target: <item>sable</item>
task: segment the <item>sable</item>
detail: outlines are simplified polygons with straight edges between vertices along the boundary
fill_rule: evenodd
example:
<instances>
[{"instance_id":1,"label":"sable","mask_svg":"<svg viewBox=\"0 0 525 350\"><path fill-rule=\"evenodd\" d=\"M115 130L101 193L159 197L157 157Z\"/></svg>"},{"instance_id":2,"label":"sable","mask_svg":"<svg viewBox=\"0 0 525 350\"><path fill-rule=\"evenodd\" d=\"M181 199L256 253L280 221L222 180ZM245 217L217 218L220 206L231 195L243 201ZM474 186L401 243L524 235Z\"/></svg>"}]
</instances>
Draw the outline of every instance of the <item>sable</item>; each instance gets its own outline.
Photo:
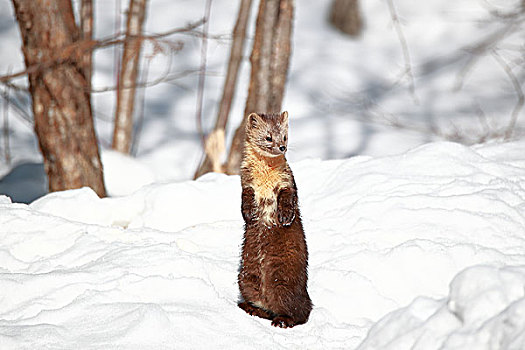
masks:
<instances>
[{"instance_id":1,"label":"sable","mask_svg":"<svg viewBox=\"0 0 525 350\"><path fill-rule=\"evenodd\" d=\"M293 175L285 157L288 133L288 112L280 114L250 114L246 126L244 149L241 170L242 202L241 209L245 225L241 264L238 279L238 283L242 300L237 305L251 315L271 320L273 326L285 328L306 323L313 306L307 291L307 276L308 252L298 204L297 189Z\"/></svg>"}]
</instances>

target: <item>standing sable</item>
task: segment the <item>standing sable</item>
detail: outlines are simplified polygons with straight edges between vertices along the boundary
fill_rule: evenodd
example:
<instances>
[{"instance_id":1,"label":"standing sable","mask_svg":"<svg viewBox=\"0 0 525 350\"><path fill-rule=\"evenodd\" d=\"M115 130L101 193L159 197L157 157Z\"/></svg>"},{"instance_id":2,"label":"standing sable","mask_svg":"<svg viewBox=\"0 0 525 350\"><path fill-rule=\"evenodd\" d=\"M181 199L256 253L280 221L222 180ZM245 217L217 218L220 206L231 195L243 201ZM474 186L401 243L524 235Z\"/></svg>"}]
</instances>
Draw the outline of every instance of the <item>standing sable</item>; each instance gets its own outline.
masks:
<instances>
[{"instance_id":1,"label":"standing sable","mask_svg":"<svg viewBox=\"0 0 525 350\"><path fill-rule=\"evenodd\" d=\"M243 159L241 164L242 212L245 223L245 231L242 252L242 258L238 281L242 299L237 305L249 314L272 320L272 325L284 328L306 323L313 305L307 291L307 267L308 253L298 205L297 189L293 175L285 157L287 146L288 122L288 112L280 114L249 114L246 124Z\"/></svg>"}]
</instances>

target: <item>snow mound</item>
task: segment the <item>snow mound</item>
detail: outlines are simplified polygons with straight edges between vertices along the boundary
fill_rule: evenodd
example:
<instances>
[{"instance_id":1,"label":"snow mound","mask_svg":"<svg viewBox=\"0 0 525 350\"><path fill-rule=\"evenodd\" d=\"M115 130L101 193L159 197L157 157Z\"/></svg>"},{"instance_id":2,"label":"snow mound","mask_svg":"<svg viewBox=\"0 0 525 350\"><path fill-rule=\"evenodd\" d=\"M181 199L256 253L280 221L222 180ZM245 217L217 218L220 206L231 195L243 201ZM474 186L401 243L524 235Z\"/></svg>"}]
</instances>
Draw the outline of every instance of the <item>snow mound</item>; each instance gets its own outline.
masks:
<instances>
[{"instance_id":1,"label":"snow mound","mask_svg":"<svg viewBox=\"0 0 525 350\"><path fill-rule=\"evenodd\" d=\"M155 178L153 172L134 158L121 152L107 149L103 149L101 153L101 158L104 170L104 180L109 196L122 196L131 194L140 188L155 181Z\"/></svg>"},{"instance_id":2,"label":"snow mound","mask_svg":"<svg viewBox=\"0 0 525 350\"><path fill-rule=\"evenodd\" d=\"M438 300L421 297L412 302L408 307L392 312L371 328L367 338L361 345L359 349L458 349L523 349L525 345L525 267L509 267L499 268L491 266L477 266L466 269L455 277L451 284L449 298Z\"/></svg>"},{"instance_id":3,"label":"snow mound","mask_svg":"<svg viewBox=\"0 0 525 350\"><path fill-rule=\"evenodd\" d=\"M525 142L467 148L453 143L431 143L400 155L380 158L364 157L330 161L306 160L293 164L310 254L309 291L315 305L308 324L285 330L271 327L268 321L248 316L236 306L238 295L236 280L243 229L240 207L240 177L210 174L197 181L148 185L125 197L99 199L89 188L50 194L28 205L12 203L6 197L0 199L0 349L8 348L207 348L260 349L266 348L431 349L525 349L525 157L521 156Z\"/></svg>"}]
</instances>

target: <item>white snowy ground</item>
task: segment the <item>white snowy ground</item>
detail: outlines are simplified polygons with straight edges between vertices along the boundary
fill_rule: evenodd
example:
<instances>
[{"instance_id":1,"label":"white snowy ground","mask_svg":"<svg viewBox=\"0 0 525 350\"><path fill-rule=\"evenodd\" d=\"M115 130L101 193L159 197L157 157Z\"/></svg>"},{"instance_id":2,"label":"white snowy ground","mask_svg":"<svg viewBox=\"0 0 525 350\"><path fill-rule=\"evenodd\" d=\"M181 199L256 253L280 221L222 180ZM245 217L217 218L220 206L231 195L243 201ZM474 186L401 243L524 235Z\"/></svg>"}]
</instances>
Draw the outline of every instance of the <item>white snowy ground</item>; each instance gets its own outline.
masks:
<instances>
[{"instance_id":1,"label":"white snowy ground","mask_svg":"<svg viewBox=\"0 0 525 350\"><path fill-rule=\"evenodd\" d=\"M269 321L249 316L236 306L238 295L236 280L242 232L239 177L211 174L196 181L147 185L130 196L100 199L89 188L50 194L29 205L11 203L7 197L0 197L0 349L102 349L113 348L140 349L336 349L525 349L525 142L469 147L451 143L430 143L398 156L376 157L361 156L343 160L307 160L292 164L299 190L300 202L310 254L309 291L315 305L308 324L285 330L272 327Z\"/></svg>"},{"instance_id":2,"label":"white snowy ground","mask_svg":"<svg viewBox=\"0 0 525 350\"><path fill-rule=\"evenodd\" d=\"M310 251L310 293L315 304L309 323L290 330L273 329L267 321L250 317L236 307L237 295L236 277L242 233L239 178L211 174L195 182L189 181L202 154L194 117L197 75L193 74L146 89L143 126L135 159L110 152L114 92L94 93L93 103L108 192L115 198L99 199L88 189L48 195L28 206L0 197L0 349L83 348L172 348L421 349L525 349L525 142L466 147L451 143L425 143L442 139L438 135L460 134L471 140L504 131L518 97L503 66L489 53L481 54L470 67L471 48L507 25L488 12L504 14L516 8L522 0L393 0L410 52L416 96L411 95L401 48L385 0L364 0L365 32L360 40L351 40L326 25L329 1L297 0L292 59L284 106L291 114L289 159L295 172ZM40 156L31 124L23 121L11 104L9 118L11 164L3 163L4 138L0 147L0 194L8 193L18 201L29 202L47 192ZM226 67L229 41L238 3L230 0L214 0L209 33L225 38L210 40L203 120L205 132L213 125ZM148 33L163 32L201 18L205 0L158 0L150 2L146 27ZM0 0L0 74L23 69L19 35L10 0ZM151 61L149 80L160 77L170 61L173 75L197 69L200 58L200 38L180 35L185 49L174 56L158 54ZM494 48L522 82L522 33L519 29ZM113 50L107 49L95 53L94 87L100 89L114 84ZM115 0L96 1L96 38L106 37L114 32ZM249 69L246 57L232 110L229 137L243 114ZM28 97L11 90L22 110L31 111ZM523 135L523 111L518 116L516 135ZM154 50L149 44L143 53L150 56Z\"/></svg>"}]
</instances>

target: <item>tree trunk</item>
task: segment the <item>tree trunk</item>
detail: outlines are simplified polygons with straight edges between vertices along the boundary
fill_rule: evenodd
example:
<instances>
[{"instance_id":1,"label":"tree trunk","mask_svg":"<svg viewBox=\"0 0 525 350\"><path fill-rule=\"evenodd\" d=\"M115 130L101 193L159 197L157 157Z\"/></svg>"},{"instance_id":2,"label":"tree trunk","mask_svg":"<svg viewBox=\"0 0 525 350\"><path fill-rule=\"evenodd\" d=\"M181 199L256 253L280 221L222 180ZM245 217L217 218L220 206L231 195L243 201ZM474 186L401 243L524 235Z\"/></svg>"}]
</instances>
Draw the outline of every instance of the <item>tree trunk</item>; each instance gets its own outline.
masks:
<instances>
[{"instance_id":1,"label":"tree trunk","mask_svg":"<svg viewBox=\"0 0 525 350\"><path fill-rule=\"evenodd\" d=\"M294 6L293 0L260 0L254 42L251 57L251 73L249 89L242 123L235 132L227 162L225 167L228 174L239 174L246 118L251 112L266 113L276 113L281 111L282 100L283 100L291 50L291 42Z\"/></svg>"},{"instance_id":2,"label":"tree trunk","mask_svg":"<svg viewBox=\"0 0 525 350\"><path fill-rule=\"evenodd\" d=\"M363 23L359 7L358 0L334 0L332 4L330 15L330 23L336 28L342 32L353 37L356 37L360 35L362 31Z\"/></svg>"},{"instance_id":3,"label":"tree trunk","mask_svg":"<svg viewBox=\"0 0 525 350\"><path fill-rule=\"evenodd\" d=\"M80 35L82 40L87 41L93 41L93 0L81 0L80 17ZM86 84L89 92L91 91L92 65L92 52L93 51L89 50L83 54L82 59L82 69L86 80Z\"/></svg>"},{"instance_id":4,"label":"tree trunk","mask_svg":"<svg viewBox=\"0 0 525 350\"><path fill-rule=\"evenodd\" d=\"M102 164L99 156L88 92L79 55L74 55L60 65L34 71L29 74L30 92L32 96L35 127L49 180L50 191L56 191L89 186L101 197L106 195L103 180ZM26 67L37 65L41 62L52 61L73 45L80 37L79 30L75 23L72 6L70 0L13 0L16 15L21 33Z\"/></svg>"},{"instance_id":5,"label":"tree trunk","mask_svg":"<svg viewBox=\"0 0 525 350\"><path fill-rule=\"evenodd\" d=\"M221 171L220 158L220 153L215 151L216 148L223 148L225 142L224 135L229 115L237 81L239 69L242 61L246 31L252 0L241 0L237 20L233 32L233 40L230 53L230 58L223 90L223 93L215 126L213 131L207 138L205 148L205 158L200 166L197 170L194 176L195 179L211 171ZM222 146L217 145L219 142Z\"/></svg>"},{"instance_id":6,"label":"tree trunk","mask_svg":"<svg viewBox=\"0 0 525 350\"><path fill-rule=\"evenodd\" d=\"M140 53L142 44L141 36L146 10L147 0L130 0L130 4L128 12L127 22L126 39L124 43L123 55L119 77L117 95L117 102L115 118L115 122L112 147L118 151L128 154L131 149L133 125L133 112L134 108L136 84L138 73Z\"/></svg>"}]
</instances>

